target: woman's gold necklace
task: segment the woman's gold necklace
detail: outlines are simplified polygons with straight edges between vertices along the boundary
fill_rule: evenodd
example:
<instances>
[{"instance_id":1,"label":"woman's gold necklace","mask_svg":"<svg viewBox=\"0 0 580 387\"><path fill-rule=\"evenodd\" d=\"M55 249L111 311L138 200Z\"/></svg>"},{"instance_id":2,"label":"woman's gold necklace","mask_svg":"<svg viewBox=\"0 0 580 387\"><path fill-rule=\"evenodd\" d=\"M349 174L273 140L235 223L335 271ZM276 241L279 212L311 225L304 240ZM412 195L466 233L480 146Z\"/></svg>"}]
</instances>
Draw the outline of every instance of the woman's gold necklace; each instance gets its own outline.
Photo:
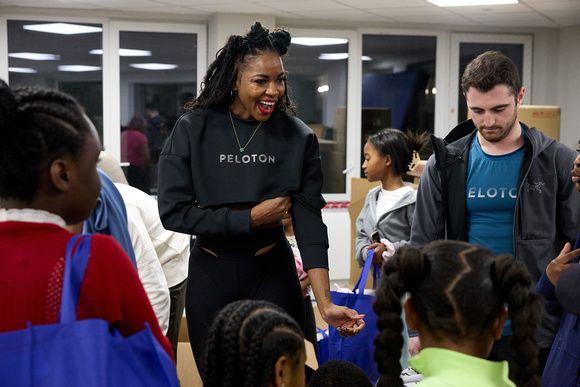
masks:
<instances>
[{"instance_id":1,"label":"woman's gold necklace","mask_svg":"<svg viewBox=\"0 0 580 387\"><path fill-rule=\"evenodd\" d=\"M235 126L232 115L231 110L228 109L230 119L234 135L238 145L240 153L244 152L246 148L252 140L263 122L264 121L260 121L260 122L254 130L252 134L249 139L244 146L241 145Z\"/></svg>"}]
</instances>

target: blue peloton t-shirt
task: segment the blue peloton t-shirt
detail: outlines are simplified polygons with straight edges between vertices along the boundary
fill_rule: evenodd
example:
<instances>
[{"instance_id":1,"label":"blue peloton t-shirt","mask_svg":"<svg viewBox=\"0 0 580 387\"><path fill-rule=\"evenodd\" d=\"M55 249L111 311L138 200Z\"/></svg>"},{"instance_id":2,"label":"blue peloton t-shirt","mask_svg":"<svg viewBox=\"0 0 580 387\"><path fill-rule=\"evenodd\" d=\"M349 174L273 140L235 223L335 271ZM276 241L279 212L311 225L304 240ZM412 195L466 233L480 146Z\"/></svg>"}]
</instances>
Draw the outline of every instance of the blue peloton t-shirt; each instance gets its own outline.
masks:
<instances>
[{"instance_id":1,"label":"blue peloton t-shirt","mask_svg":"<svg viewBox=\"0 0 580 387\"><path fill-rule=\"evenodd\" d=\"M468 242L485 247L497 254L514 254L514 214L518 188L517 184L524 153L524 147L505 155L497 156L488 155L482 149L475 135L470 148L466 189L466 206ZM512 334L511 321L507 319L501 335L507 336Z\"/></svg>"},{"instance_id":2,"label":"blue peloton t-shirt","mask_svg":"<svg viewBox=\"0 0 580 387\"><path fill-rule=\"evenodd\" d=\"M466 191L467 230L468 242L486 247L496 254L514 254L513 241L514 214L518 188L517 184L524 153L524 147L505 155L497 156L492 156L485 153L480 146L477 136L474 136L471 146L469 156Z\"/></svg>"}]
</instances>

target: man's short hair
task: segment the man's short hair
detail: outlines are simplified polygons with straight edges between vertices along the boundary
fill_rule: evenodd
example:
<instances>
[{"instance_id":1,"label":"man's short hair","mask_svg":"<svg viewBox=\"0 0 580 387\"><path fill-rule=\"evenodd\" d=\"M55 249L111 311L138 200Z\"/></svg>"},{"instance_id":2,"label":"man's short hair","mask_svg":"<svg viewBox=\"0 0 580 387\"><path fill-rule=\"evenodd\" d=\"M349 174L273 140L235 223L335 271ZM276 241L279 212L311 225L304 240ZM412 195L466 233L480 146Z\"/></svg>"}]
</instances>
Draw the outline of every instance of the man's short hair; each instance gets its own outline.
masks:
<instances>
[{"instance_id":1,"label":"man's short hair","mask_svg":"<svg viewBox=\"0 0 580 387\"><path fill-rule=\"evenodd\" d=\"M486 51L478 56L468 64L461 78L461 87L464 94L472 87L484 93L489 91L498 85L505 84L516 97L522 86L517 67L512 60L502 53L498 51Z\"/></svg>"}]
</instances>

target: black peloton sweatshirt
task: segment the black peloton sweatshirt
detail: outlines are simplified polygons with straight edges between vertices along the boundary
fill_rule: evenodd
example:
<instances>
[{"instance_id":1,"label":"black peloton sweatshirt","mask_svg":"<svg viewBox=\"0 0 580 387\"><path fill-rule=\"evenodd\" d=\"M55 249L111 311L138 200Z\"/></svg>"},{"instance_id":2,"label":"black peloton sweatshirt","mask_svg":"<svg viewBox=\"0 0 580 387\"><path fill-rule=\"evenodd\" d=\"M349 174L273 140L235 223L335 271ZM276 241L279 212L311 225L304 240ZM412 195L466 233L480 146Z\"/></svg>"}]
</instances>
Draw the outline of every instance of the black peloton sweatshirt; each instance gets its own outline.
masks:
<instances>
[{"instance_id":1,"label":"black peloton sweatshirt","mask_svg":"<svg viewBox=\"0 0 580 387\"><path fill-rule=\"evenodd\" d=\"M292 201L291 213L295 232L305 269L316 268L328 268L327 250L328 246L327 230L322 220L321 209L326 204L321 194L323 180L317 139L313 132L299 119L277 110L268 120L262 124L244 150L240 150L227 110L212 109L190 111L180 117L164 147L159 160L158 199L160 215L163 224L167 229L182 233L211 237L236 238L252 235L255 231L250 228L250 207L264 200L289 195ZM233 116L235 130L242 148L248 141L259 122L241 120ZM247 209L238 210L227 207L242 205Z\"/></svg>"}]
</instances>

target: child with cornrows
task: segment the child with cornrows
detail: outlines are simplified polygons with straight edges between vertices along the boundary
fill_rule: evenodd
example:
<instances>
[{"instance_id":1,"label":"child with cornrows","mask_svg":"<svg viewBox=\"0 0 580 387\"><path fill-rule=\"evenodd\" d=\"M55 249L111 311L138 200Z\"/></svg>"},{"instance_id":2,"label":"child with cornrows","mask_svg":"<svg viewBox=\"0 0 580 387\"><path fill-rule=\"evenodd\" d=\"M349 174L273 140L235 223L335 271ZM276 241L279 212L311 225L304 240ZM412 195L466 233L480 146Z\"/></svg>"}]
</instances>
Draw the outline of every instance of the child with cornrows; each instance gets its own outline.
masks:
<instances>
[{"instance_id":1,"label":"child with cornrows","mask_svg":"<svg viewBox=\"0 0 580 387\"><path fill-rule=\"evenodd\" d=\"M59 322L65 263L66 246L73 236L65 227L84 221L96 205L100 184L96 167L100 151L99 137L88 123L79 104L69 95L56 91L25 87L12 89L0 80L0 215L0 321L0 334L24 329L29 325L45 325ZM169 355L173 356L171 346L162 332L134 267L126 255L112 237L94 234L90 241L89 257L76 308L76 316L79 320L100 319L107 321L125 336L142 331L147 322L156 338Z\"/></svg>"},{"instance_id":2,"label":"child with cornrows","mask_svg":"<svg viewBox=\"0 0 580 387\"><path fill-rule=\"evenodd\" d=\"M410 294L404 304L408 325L419 332L423 348L419 354L410 360L411 366L423 375L424 380L418 384L422 387L441 386L499 387L524 386L540 386L538 371L538 351L534 338L534 333L540 317L541 304L538 296L530 291L531 277L523 264L510 255L495 256L486 249L458 241L435 241L424 246L421 250L408 246L403 247L383 265L383 276L374 309L378 317L379 334L375 340L375 358L381 377L378 386L403 386L399 376L401 369L399 362L402 340L401 299L406 293ZM508 315L512 322L513 334L511 341L514 357L511 373L505 361L498 362L486 360L491 351L494 341L500 338L504 322ZM511 381L508 377L509 373L514 376Z\"/></svg>"},{"instance_id":3,"label":"child with cornrows","mask_svg":"<svg viewBox=\"0 0 580 387\"><path fill-rule=\"evenodd\" d=\"M218 313L210 329L202 367L204 386L209 387L237 386L242 387L305 387L305 364L306 357L303 334L299 326L283 309L267 301L241 300L229 304Z\"/></svg>"}]
</instances>

